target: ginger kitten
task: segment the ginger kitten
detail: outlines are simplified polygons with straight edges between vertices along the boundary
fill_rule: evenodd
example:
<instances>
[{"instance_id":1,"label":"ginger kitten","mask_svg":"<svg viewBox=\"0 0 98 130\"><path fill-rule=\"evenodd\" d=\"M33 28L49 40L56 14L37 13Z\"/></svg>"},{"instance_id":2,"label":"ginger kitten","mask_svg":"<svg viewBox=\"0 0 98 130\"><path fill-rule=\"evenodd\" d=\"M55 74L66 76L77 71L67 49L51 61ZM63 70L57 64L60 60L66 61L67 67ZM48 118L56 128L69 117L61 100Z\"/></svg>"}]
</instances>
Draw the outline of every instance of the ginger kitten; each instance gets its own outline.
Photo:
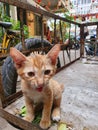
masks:
<instances>
[{"instance_id":1,"label":"ginger kitten","mask_svg":"<svg viewBox=\"0 0 98 130\"><path fill-rule=\"evenodd\" d=\"M12 48L10 50L10 56L12 57L16 67L18 75L21 77L21 88L24 96L26 108L27 108L27 113L24 119L30 122L34 119L34 104L42 102L43 104L42 117L40 123L40 127L43 129L47 129L51 124L51 110L52 112L52 118L53 120L58 121L60 120L60 105L62 94L63 89L63 85L60 85L59 83L52 79L52 77L55 73L56 69L56 62L58 55L60 51L60 45L58 44L56 44L48 53L47 55L43 55L31 53L31 55L27 57L17 50L18 49ZM53 108L53 112L52 110L52 106Z\"/></svg>"}]
</instances>

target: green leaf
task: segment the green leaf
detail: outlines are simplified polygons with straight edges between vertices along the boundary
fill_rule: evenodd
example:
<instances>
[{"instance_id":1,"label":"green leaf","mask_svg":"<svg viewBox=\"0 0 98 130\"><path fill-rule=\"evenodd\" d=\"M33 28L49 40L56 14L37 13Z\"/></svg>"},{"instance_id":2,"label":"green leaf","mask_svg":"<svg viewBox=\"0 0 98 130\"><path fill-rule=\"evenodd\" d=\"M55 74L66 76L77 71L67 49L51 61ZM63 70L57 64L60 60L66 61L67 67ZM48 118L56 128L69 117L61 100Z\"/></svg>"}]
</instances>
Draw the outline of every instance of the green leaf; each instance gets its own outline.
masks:
<instances>
[{"instance_id":1,"label":"green leaf","mask_svg":"<svg viewBox=\"0 0 98 130\"><path fill-rule=\"evenodd\" d=\"M58 124L58 129L56 130L67 130L67 127L65 123L61 122Z\"/></svg>"}]
</instances>

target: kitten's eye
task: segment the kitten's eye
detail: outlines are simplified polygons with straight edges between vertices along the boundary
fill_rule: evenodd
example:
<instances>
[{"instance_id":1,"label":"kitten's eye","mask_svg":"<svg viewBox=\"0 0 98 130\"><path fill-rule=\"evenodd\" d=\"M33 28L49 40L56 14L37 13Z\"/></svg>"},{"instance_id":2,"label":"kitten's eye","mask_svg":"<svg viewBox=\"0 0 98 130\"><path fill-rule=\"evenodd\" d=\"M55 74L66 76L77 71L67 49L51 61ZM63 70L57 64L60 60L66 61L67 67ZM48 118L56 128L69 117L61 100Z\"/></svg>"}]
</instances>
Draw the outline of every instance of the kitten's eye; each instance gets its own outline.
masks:
<instances>
[{"instance_id":1,"label":"kitten's eye","mask_svg":"<svg viewBox=\"0 0 98 130\"><path fill-rule=\"evenodd\" d=\"M44 74L46 75L50 74L51 71L49 70L45 70Z\"/></svg>"},{"instance_id":2,"label":"kitten's eye","mask_svg":"<svg viewBox=\"0 0 98 130\"><path fill-rule=\"evenodd\" d=\"M28 72L28 74L27 72L28 76L32 77L36 75L35 74L34 72Z\"/></svg>"}]
</instances>

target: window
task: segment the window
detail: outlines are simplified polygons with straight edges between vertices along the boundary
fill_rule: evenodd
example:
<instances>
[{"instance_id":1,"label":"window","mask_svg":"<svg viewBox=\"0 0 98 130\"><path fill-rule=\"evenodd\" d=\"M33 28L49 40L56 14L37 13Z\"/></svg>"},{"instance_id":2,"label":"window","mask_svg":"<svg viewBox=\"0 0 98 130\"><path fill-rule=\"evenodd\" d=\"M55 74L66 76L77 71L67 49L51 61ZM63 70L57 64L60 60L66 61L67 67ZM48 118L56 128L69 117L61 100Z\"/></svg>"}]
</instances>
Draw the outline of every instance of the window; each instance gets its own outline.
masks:
<instances>
[{"instance_id":1,"label":"window","mask_svg":"<svg viewBox=\"0 0 98 130\"><path fill-rule=\"evenodd\" d=\"M76 0L74 1L74 5L78 4L77 3Z\"/></svg>"},{"instance_id":2,"label":"window","mask_svg":"<svg viewBox=\"0 0 98 130\"><path fill-rule=\"evenodd\" d=\"M83 3L84 4L86 4L86 0L84 0Z\"/></svg>"},{"instance_id":3,"label":"window","mask_svg":"<svg viewBox=\"0 0 98 130\"><path fill-rule=\"evenodd\" d=\"M87 3L91 3L91 0L87 0Z\"/></svg>"}]
</instances>

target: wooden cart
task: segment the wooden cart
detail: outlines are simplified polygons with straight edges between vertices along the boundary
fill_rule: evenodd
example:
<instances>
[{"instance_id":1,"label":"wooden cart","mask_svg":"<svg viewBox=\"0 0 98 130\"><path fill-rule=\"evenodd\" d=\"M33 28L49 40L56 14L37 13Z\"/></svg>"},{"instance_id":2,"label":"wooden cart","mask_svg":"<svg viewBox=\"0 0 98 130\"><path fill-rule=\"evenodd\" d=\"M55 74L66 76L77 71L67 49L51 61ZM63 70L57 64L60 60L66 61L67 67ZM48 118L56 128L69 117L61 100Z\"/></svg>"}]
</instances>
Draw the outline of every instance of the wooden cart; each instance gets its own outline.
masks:
<instances>
[{"instance_id":1,"label":"wooden cart","mask_svg":"<svg viewBox=\"0 0 98 130\"><path fill-rule=\"evenodd\" d=\"M3 87L2 80L2 76L0 73L0 116L7 120L10 123L14 126L18 128L20 128L26 130L37 130L42 129L37 125L31 124L31 123L26 121L22 119L18 116L15 115L16 111L16 110L21 109L21 108L24 104L24 102L21 90L14 94L8 97L5 97ZM63 69L77 60L82 56L84 52L83 49L84 51L83 45L84 47L83 36L82 34L84 33L83 30L84 25L82 25L78 23L71 21L56 15L52 13L50 13L46 11L39 8L37 8L33 6L28 3L27 3L23 0L0 0L0 2L2 2L6 3L19 7L21 9L21 13L23 9L31 11L40 15L42 18L43 20L43 16L45 16L50 17L54 19L54 41L56 41L56 20L59 19L61 21L68 22L68 23L80 26L80 35L81 35L80 39L81 47L79 51L78 50L78 55L77 57L77 52L75 49L74 53L74 57L72 54L71 56L71 51L68 49L66 54L69 60L68 61L70 62L66 62L65 52L66 50L65 48L64 51L62 46L62 50L61 54L63 63L59 69L60 70L56 70L59 71ZM24 40L23 31L21 28L21 40L23 45L24 51L25 49ZM60 29L62 40L63 42L62 32L62 28L60 23ZM43 26L42 28L41 38L43 42ZM44 48L43 43L41 49L43 50ZM75 30L75 35L76 33L76 28ZM22 17L21 20L20 18L21 22L22 22ZM22 27L22 24L21 25ZM73 53L73 50L72 51ZM1 57L2 59L2 56Z\"/></svg>"}]
</instances>

